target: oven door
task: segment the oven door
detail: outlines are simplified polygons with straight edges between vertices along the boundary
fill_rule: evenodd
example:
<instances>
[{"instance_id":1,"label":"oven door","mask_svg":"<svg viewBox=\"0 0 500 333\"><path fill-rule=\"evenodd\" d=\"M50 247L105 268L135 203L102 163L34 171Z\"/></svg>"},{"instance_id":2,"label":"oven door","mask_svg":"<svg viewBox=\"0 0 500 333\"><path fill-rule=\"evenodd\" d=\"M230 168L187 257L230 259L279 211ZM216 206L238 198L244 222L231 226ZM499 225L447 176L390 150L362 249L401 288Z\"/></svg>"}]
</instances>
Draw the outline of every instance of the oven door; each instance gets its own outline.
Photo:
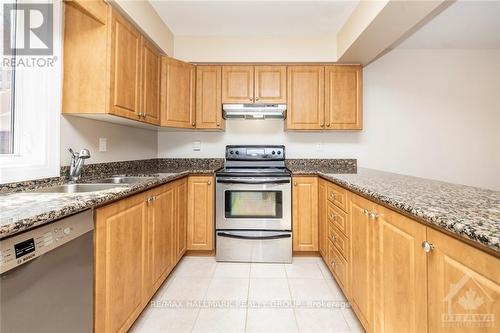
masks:
<instances>
[{"instance_id":1,"label":"oven door","mask_svg":"<svg viewBox=\"0 0 500 333\"><path fill-rule=\"evenodd\" d=\"M248 178L250 177L232 178L221 177L217 178L216 191L216 229L221 230L291 230L291 179L288 177L270 178Z\"/></svg>"}]
</instances>

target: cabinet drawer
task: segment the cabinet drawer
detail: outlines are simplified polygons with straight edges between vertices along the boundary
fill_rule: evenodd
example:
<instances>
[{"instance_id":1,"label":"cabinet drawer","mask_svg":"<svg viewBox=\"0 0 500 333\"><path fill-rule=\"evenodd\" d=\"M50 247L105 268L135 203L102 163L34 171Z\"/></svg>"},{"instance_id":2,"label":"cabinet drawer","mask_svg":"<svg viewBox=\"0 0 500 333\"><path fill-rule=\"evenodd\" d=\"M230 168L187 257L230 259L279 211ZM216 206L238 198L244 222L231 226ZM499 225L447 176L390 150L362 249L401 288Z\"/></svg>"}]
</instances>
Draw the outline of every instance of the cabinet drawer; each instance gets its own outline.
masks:
<instances>
[{"instance_id":1,"label":"cabinet drawer","mask_svg":"<svg viewBox=\"0 0 500 333\"><path fill-rule=\"evenodd\" d=\"M350 237L349 230L350 230L349 226L349 222L347 214L338 208L334 205L332 203L328 202L327 207L327 217L328 221L338 228L339 231L349 238Z\"/></svg>"},{"instance_id":2,"label":"cabinet drawer","mask_svg":"<svg viewBox=\"0 0 500 333\"><path fill-rule=\"evenodd\" d=\"M330 270L341 287L345 293L347 292L348 276L348 263L336 249L331 242L328 242L328 266Z\"/></svg>"},{"instance_id":3,"label":"cabinet drawer","mask_svg":"<svg viewBox=\"0 0 500 333\"><path fill-rule=\"evenodd\" d=\"M347 211L347 190L344 189L338 186L331 183L328 183L327 190L327 196L329 201L330 201L342 210Z\"/></svg>"},{"instance_id":4,"label":"cabinet drawer","mask_svg":"<svg viewBox=\"0 0 500 333\"><path fill-rule=\"evenodd\" d=\"M349 240L331 223L328 223L328 238L330 241L340 253L347 262L348 254L348 250L349 248L348 244Z\"/></svg>"}]
</instances>

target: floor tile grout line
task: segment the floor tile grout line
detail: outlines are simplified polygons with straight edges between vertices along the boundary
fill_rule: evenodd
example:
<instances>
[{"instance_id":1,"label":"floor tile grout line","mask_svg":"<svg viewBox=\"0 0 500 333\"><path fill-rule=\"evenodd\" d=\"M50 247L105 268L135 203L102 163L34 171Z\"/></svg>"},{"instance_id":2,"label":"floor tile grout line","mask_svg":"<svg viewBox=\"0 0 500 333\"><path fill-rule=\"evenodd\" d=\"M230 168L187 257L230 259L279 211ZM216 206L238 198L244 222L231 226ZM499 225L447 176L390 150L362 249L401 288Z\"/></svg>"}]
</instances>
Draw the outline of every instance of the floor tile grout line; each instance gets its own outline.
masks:
<instances>
[{"instance_id":1,"label":"floor tile grout line","mask_svg":"<svg viewBox=\"0 0 500 333\"><path fill-rule=\"evenodd\" d=\"M208 292L209 287L214 277L215 271L217 267L217 263L216 263L212 273L211 274L208 282L207 287L204 294L202 298L202 302L204 301ZM192 325L191 332L193 332L197 322L198 321L201 310L201 307L198 307L198 309L195 320L194 320Z\"/></svg>"},{"instance_id":2,"label":"floor tile grout line","mask_svg":"<svg viewBox=\"0 0 500 333\"><path fill-rule=\"evenodd\" d=\"M296 311L296 306L294 297L293 297L290 285L289 277L285 265L285 273L287 278L286 279L289 292L291 301L293 314L295 322L296 328L297 328L297 332L299 332L299 328L297 316Z\"/></svg>"},{"instance_id":3,"label":"floor tile grout line","mask_svg":"<svg viewBox=\"0 0 500 333\"><path fill-rule=\"evenodd\" d=\"M247 291L246 306L245 315L245 319L244 332L247 332L248 328L247 327L248 319L249 301L249 293L251 280L252 264L250 263L249 275Z\"/></svg>"}]
</instances>

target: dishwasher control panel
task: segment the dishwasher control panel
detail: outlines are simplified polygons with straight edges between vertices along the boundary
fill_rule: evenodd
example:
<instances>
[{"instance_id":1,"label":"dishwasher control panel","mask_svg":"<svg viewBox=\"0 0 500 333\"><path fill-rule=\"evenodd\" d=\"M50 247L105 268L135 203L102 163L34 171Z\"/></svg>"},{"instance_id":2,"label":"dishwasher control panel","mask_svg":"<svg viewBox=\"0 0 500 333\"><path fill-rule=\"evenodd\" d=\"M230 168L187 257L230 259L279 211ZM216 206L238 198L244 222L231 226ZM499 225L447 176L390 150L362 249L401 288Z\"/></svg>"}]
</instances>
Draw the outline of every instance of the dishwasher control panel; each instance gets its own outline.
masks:
<instances>
[{"instance_id":1,"label":"dishwasher control panel","mask_svg":"<svg viewBox=\"0 0 500 333\"><path fill-rule=\"evenodd\" d=\"M27 231L2 240L0 240L0 274L10 270L52 250L92 230L93 228L93 217L91 209L62 219Z\"/></svg>"}]
</instances>

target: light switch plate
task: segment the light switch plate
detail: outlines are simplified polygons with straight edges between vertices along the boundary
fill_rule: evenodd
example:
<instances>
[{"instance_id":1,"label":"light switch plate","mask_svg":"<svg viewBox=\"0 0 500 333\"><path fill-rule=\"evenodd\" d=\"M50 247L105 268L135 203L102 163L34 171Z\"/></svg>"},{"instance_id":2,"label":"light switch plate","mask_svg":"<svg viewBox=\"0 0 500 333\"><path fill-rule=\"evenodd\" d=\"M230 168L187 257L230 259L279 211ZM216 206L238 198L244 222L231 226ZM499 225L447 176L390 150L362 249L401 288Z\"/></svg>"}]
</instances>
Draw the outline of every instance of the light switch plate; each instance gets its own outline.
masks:
<instances>
[{"instance_id":1,"label":"light switch plate","mask_svg":"<svg viewBox=\"0 0 500 333\"><path fill-rule=\"evenodd\" d=\"M195 141L192 143L192 147L193 151L201 151L201 141Z\"/></svg>"},{"instance_id":2,"label":"light switch plate","mask_svg":"<svg viewBox=\"0 0 500 333\"><path fill-rule=\"evenodd\" d=\"M99 152L106 152L107 150L107 138L99 138Z\"/></svg>"}]
</instances>

